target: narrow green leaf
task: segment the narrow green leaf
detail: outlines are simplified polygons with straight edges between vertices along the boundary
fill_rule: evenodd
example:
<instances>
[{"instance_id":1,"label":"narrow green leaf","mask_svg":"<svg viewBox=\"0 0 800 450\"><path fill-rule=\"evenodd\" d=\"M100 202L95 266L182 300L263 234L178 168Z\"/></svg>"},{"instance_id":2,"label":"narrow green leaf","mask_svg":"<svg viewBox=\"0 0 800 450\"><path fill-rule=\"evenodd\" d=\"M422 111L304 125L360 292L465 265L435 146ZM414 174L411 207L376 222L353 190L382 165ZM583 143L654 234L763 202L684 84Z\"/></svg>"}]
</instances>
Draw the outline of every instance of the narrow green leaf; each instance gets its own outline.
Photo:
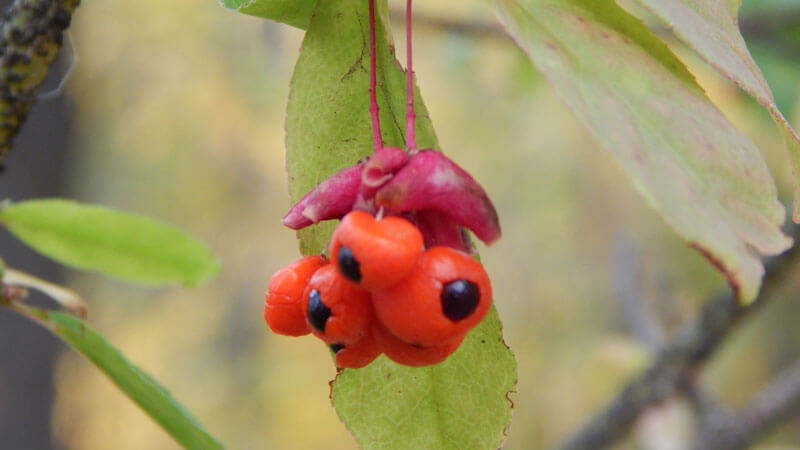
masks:
<instances>
[{"instance_id":1,"label":"narrow green leaf","mask_svg":"<svg viewBox=\"0 0 800 450\"><path fill-rule=\"evenodd\" d=\"M733 126L709 100L670 50L639 21L618 7L613 0L492 0L508 30L534 63L554 85L557 91L578 118L614 158L644 197L677 233L701 252L723 272L743 302L751 301L758 292L763 271L758 252L776 255L792 243L779 229L786 213L778 201L774 182L757 148Z\"/></svg>"},{"instance_id":2,"label":"narrow green leaf","mask_svg":"<svg viewBox=\"0 0 800 450\"><path fill-rule=\"evenodd\" d=\"M503 342L499 319L494 309L481 324L471 332L459 350L442 364L424 368L401 367L383 356L364 369L342 371L332 386L332 399L339 415L362 448L497 448L502 442L512 409L506 395L516 388L516 360ZM368 106L368 14L366 2L357 0L326 0L318 4L305 37L292 82L287 114L287 165L293 202L335 170L352 164L371 153L371 133ZM386 1L380 1L378 31L379 100L385 141L390 145L402 146L405 103L404 75L388 43ZM306 254L320 253L335 225L325 224L300 233L301 250ZM428 114L417 92L417 137L421 148L438 146Z\"/></svg>"},{"instance_id":3,"label":"narrow green leaf","mask_svg":"<svg viewBox=\"0 0 800 450\"><path fill-rule=\"evenodd\" d=\"M184 407L175 400L167 390L151 377L126 359L117 349L112 346L99 334L80 320L72 316L57 312L51 312L35 309L33 313L56 334L82 354L104 373L129 397L136 403L182 446L188 449L222 449L222 445L208 433Z\"/></svg>"},{"instance_id":4,"label":"narrow green leaf","mask_svg":"<svg viewBox=\"0 0 800 450\"><path fill-rule=\"evenodd\" d=\"M738 11L741 2L728 0L637 0L642 6L649 9L667 25L672 28L677 36L725 76L751 95L768 111L780 129L788 148L794 176L792 180L794 189L794 209L793 218L795 222L800 222L800 138L777 107L770 88L752 57L739 30Z\"/></svg>"},{"instance_id":5,"label":"narrow green leaf","mask_svg":"<svg viewBox=\"0 0 800 450\"><path fill-rule=\"evenodd\" d=\"M100 272L115 278L147 284L182 283L188 285L195 285L215 274L219 269L219 264L206 246L172 226L143 217L106 208L60 199L45 199L25 201L8 205L0 211L0 221L18 238L41 253L67 266Z\"/></svg>"},{"instance_id":6,"label":"narrow green leaf","mask_svg":"<svg viewBox=\"0 0 800 450\"><path fill-rule=\"evenodd\" d=\"M246 14L261 17L283 23L302 29L306 29L308 25L317 0L219 0L224 7Z\"/></svg>"}]
</instances>

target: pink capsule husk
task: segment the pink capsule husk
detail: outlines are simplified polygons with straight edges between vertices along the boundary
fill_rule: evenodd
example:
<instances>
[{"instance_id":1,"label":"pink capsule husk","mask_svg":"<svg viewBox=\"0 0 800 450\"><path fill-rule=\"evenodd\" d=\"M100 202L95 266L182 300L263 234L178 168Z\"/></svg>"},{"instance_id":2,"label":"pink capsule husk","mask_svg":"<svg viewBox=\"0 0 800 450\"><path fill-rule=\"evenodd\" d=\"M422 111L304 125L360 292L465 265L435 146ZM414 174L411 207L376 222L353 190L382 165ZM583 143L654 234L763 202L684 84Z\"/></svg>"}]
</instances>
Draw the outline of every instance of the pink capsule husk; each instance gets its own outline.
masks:
<instances>
[{"instance_id":1,"label":"pink capsule husk","mask_svg":"<svg viewBox=\"0 0 800 450\"><path fill-rule=\"evenodd\" d=\"M425 248L437 246L445 246L468 253L472 253L473 248L471 243L463 228L451 217L447 214L437 210L422 210L413 214L413 220L423 236Z\"/></svg>"},{"instance_id":2,"label":"pink capsule husk","mask_svg":"<svg viewBox=\"0 0 800 450\"><path fill-rule=\"evenodd\" d=\"M390 213L398 213L423 210L435 210L450 216L456 223L469 229L481 240L488 245L497 240L501 234L498 216L494 207L483 188L464 170L441 153L431 150L424 150L417 154L404 166L376 193L375 202L377 206L386 208Z\"/></svg>"},{"instance_id":3,"label":"pink capsule husk","mask_svg":"<svg viewBox=\"0 0 800 450\"><path fill-rule=\"evenodd\" d=\"M361 185L358 204L362 202L374 204L374 197L376 192L392 178L393 174L407 164L409 157L405 151L396 147L385 147L378 150L366 160L362 174Z\"/></svg>"},{"instance_id":4,"label":"pink capsule husk","mask_svg":"<svg viewBox=\"0 0 800 450\"><path fill-rule=\"evenodd\" d=\"M289 228L298 230L324 220L339 219L352 210L358 196L362 178L363 163L345 168L335 173L315 187L295 204L283 218L282 223Z\"/></svg>"},{"instance_id":5,"label":"pink capsule husk","mask_svg":"<svg viewBox=\"0 0 800 450\"><path fill-rule=\"evenodd\" d=\"M396 147L385 147L378 150L366 160L362 174L362 183L364 187L373 188L379 188L392 178L393 174L406 165L409 160L409 155L401 149Z\"/></svg>"}]
</instances>

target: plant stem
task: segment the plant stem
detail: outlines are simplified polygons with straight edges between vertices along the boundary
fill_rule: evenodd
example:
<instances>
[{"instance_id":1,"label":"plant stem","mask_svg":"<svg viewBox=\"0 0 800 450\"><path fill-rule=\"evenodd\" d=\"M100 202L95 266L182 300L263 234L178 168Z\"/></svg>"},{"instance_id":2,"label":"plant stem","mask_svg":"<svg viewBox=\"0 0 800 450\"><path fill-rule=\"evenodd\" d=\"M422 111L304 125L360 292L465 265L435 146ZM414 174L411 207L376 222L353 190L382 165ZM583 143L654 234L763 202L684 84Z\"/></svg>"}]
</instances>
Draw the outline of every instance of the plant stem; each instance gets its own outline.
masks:
<instances>
[{"instance_id":1,"label":"plant stem","mask_svg":"<svg viewBox=\"0 0 800 450\"><path fill-rule=\"evenodd\" d=\"M739 304L731 291L719 295L704 306L697 319L683 326L656 356L651 365L643 372L628 383L605 408L589 420L573 435L558 447L563 450L594 449L606 448L626 435L644 411L676 394L683 393L691 388L696 374L742 320L768 301L777 289L784 285L783 281L800 258L800 246L796 245L785 253L766 261L765 273L760 294L752 304L745 306ZM793 226L791 235L796 241L800 236L800 226Z\"/></svg>"},{"instance_id":2,"label":"plant stem","mask_svg":"<svg viewBox=\"0 0 800 450\"><path fill-rule=\"evenodd\" d=\"M88 314L88 305L78 294L62 286L57 285L23 272L7 268L2 279L6 286L17 286L34 289L46 295L57 303L66 311L81 318L85 319Z\"/></svg>"},{"instance_id":3,"label":"plant stem","mask_svg":"<svg viewBox=\"0 0 800 450\"><path fill-rule=\"evenodd\" d=\"M756 440L781 422L794 418L800 410L800 362L795 362L791 367L784 370L767 386L755 396L751 400L745 407L733 413L726 410L719 414L716 420L704 427L694 448L698 450L705 449L716 449L737 450L744 449L753 444Z\"/></svg>"},{"instance_id":4,"label":"plant stem","mask_svg":"<svg viewBox=\"0 0 800 450\"><path fill-rule=\"evenodd\" d=\"M376 39L375 4L375 0L368 0L369 6L369 23L370 45L370 85L369 89L370 97L370 104L369 108L371 116L373 136L373 152L383 148L382 134L380 129L379 112L376 89L377 89L376 72Z\"/></svg>"},{"instance_id":5,"label":"plant stem","mask_svg":"<svg viewBox=\"0 0 800 450\"><path fill-rule=\"evenodd\" d=\"M406 63L407 97L406 128L406 149L412 153L417 151L417 146L415 134L415 121L416 117L414 107L414 92L413 81L414 73L413 69L412 52L413 47L412 40L412 0L407 0L406 11L406 41L407 59Z\"/></svg>"}]
</instances>

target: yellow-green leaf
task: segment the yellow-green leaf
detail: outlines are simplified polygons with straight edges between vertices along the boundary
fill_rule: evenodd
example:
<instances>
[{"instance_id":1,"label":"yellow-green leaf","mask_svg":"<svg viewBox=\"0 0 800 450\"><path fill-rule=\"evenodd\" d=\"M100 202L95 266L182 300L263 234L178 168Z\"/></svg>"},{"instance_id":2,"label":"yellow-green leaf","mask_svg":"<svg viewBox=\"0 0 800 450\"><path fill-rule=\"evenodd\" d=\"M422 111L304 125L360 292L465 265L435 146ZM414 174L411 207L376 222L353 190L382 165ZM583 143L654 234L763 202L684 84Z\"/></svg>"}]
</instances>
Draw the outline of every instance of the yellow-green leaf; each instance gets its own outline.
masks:
<instances>
[{"instance_id":1,"label":"yellow-green leaf","mask_svg":"<svg viewBox=\"0 0 800 450\"><path fill-rule=\"evenodd\" d=\"M779 229L786 213L778 201L774 182L758 149L732 125L708 99L682 64L667 47L638 20L619 8L613 0L492 0L508 30L534 63L554 85L557 91L578 118L617 162L643 196L674 230L722 271L743 302L751 301L758 292L763 271L759 253L776 255L792 243Z\"/></svg>"},{"instance_id":2,"label":"yellow-green leaf","mask_svg":"<svg viewBox=\"0 0 800 450\"><path fill-rule=\"evenodd\" d=\"M759 68L751 56L740 32L737 18L740 1L720 0L636 0L643 6L650 10L675 32L677 36L725 76L751 95L767 110L781 131L788 149L793 171L794 201L794 222L800 222L800 138L777 107L771 91Z\"/></svg>"},{"instance_id":3,"label":"yellow-green leaf","mask_svg":"<svg viewBox=\"0 0 800 450\"><path fill-rule=\"evenodd\" d=\"M119 351L108 343L102 336L79 319L66 314L32 308L32 314L48 328L82 354L107 376L130 398L136 403L184 448L191 449L222 449L222 444L209 434L183 406L175 400L167 390L146 373L126 359Z\"/></svg>"},{"instance_id":4,"label":"yellow-green leaf","mask_svg":"<svg viewBox=\"0 0 800 450\"><path fill-rule=\"evenodd\" d=\"M301 29L306 29L317 0L219 0L224 7L246 14L260 17L288 24Z\"/></svg>"},{"instance_id":5,"label":"yellow-green leaf","mask_svg":"<svg viewBox=\"0 0 800 450\"><path fill-rule=\"evenodd\" d=\"M197 240L174 227L148 218L103 207L83 204L74 201L59 199L45 199L19 202L5 206L0 212L0 222L22 241L39 252L67 266L99 272L115 278L146 284L177 284L195 285L218 272L219 264L208 248Z\"/></svg>"},{"instance_id":6,"label":"yellow-green leaf","mask_svg":"<svg viewBox=\"0 0 800 450\"><path fill-rule=\"evenodd\" d=\"M471 332L459 350L442 364L424 368L411 368L397 365L383 356L364 369L342 371L332 385L332 398L338 414L363 449L436 449L497 448L502 442L511 411L507 394L515 389L517 375L514 357L502 341L501 325L494 309L483 322ZM318 4L306 34L292 81L287 118L287 166L289 173L291 198L295 201L316 184L340 168L348 166L371 153L372 147L368 100L368 19L367 2L358 0L325 0ZM386 2L379 1L378 33L379 99L385 141L391 145L402 145L405 107L404 75L391 51L386 30ZM320 253L335 226L331 223L301 231L300 236L302 252L306 254ZM425 107L417 93L417 138L421 147L437 147L436 139Z\"/></svg>"},{"instance_id":7,"label":"yellow-green leaf","mask_svg":"<svg viewBox=\"0 0 800 450\"><path fill-rule=\"evenodd\" d=\"M332 386L332 397L338 413L355 436L360 447L366 449L453 449L493 449L501 447L510 418L511 399L507 396L515 389L517 379L515 358L502 341L502 329L494 307L484 320L468 336L457 351L441 364L422 368L400 366L381 356L377 361L363 369L342 371Z\"/></svg>"}]
</instances>

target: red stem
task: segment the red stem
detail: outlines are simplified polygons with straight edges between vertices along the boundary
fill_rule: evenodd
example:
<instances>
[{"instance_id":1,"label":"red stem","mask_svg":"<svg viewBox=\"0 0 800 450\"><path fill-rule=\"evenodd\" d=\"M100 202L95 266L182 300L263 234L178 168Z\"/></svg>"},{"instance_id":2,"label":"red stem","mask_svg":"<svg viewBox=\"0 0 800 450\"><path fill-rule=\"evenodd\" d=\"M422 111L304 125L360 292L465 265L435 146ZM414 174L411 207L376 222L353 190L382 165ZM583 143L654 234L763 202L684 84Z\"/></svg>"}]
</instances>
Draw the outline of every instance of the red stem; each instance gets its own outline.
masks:
<instances>
[{"instance_id":1,"label":"red stem","mask_svg":"<svg viewBox=\"0 0 800 450\"><path fill-rule=\"evenodd\" d=\"M369 6L369 21L370 43L370 85L369 89L370 97L370 104L369 109L372 121L373 141L373 150L376 151L383 148L383 144L379 118L379 108L377 102L377 98L376 89L377 85L376 76L376 54L375 9L374 4L375 0L368 0Z\"/></svg>"},{"instance_id":2,"label":"red stem","mask_svg":"<svg viewBox=\"0 0 800 450\"><path fill-rule=\"evenodd\" d=\"M412 9L412 0L407 0L406 11L406 39L407 61L406 75L407 83L407 100L406 123L406 148L411 152L416 152L417 148L415 133L415 120L416 118L414 106L413 68L412 53L412 17L411 13Z\"/></svg>"}]
</instances>

